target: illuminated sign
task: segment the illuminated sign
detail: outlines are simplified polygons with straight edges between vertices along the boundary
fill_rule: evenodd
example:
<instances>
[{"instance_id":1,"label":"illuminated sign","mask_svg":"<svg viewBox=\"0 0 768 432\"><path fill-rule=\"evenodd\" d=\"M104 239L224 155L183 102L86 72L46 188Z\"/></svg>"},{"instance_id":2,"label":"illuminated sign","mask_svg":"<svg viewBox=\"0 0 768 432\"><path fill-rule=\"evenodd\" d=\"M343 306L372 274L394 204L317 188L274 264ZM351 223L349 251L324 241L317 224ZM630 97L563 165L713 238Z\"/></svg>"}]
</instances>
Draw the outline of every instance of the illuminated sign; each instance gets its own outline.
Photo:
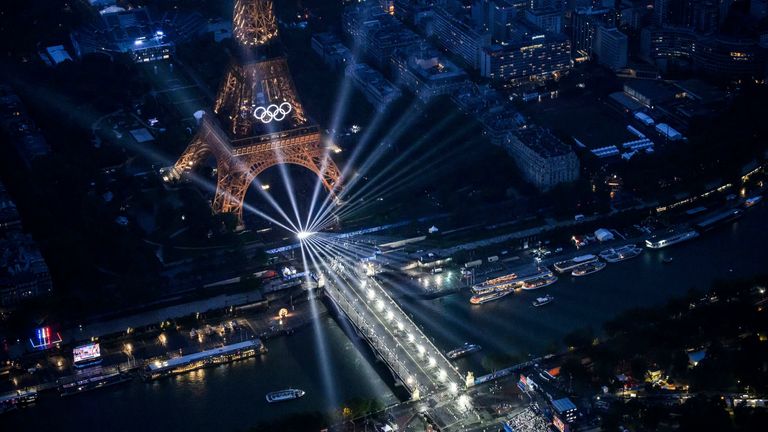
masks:
<instances>
[{"instance_id":1,"label":"illuminated sign","mask_svg":"<svg viewBox=\"0 0 768 432\"><path fill-rule=\"evenodd\" d=\"M553 424L558 430L562 432L566 432L569 430L567 425L558 417L554 415L553 420Z\"/></svg>"},{"instance_id":2,"label":"illuminated sign","mask_svg":"<svg viewBox=\"0 0 768 432\"><path fill-rule=\"evenodd\" d=\"M253 112L253 116L265 124L272 122L273 120L278 122L284 120L285 118L292 110L291 104L287 102L284 102L278 105L272 104L265 106L260 106L255 108Z\"/></svg>"},{"instance_id":3,"label":"illuminated sign","mask_svg":"<svg viewBox=\"0 0 768 432\"><path fill-rule=\"evenodd\" d=\"M74 362L77 363L88 362L96 360L101 357L100 350L100 345L97 343L91 343L84 345L73 348L73 352Z\"/></svg>"},{"instance_id":4,"label":"illuminated sign","mask_svg":"<svg viewBox=\"0 0 768 432\"><path fill-rule=\"evenodd\" d=\"M33 348L40 349L46 349L50 347L55 344L62 342L62 339L59 333L52 334L50 327L43 327L36 329L34 338L30 338L30 342Z\"/></svg>"}]
</instances>

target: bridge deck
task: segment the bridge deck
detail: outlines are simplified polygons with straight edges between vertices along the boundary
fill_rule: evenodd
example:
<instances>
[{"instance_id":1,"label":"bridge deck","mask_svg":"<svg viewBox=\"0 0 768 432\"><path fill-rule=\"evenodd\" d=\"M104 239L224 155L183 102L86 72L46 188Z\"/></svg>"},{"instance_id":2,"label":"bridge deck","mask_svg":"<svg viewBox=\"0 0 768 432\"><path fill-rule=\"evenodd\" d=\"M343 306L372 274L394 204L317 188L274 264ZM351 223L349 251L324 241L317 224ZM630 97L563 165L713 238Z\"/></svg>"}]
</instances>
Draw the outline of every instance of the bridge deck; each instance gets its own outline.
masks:
<instances>
[{"instance_id":1,"label":"bridge deck","mask_svg":"<svg viewBox=\"0 0 768 432\"><path fill-rule=\"evenodd\" d=\"M432 343L418 327L374 279L358 278L351 269L338 261L331 265L338 278L328 278L326 285L326 293L347 316L376 352L412 394L417 389L422 397L426 395L447 390L455 392L464 388L464 381L461 375L449 361Z\"/></svg>"}]
</instances>

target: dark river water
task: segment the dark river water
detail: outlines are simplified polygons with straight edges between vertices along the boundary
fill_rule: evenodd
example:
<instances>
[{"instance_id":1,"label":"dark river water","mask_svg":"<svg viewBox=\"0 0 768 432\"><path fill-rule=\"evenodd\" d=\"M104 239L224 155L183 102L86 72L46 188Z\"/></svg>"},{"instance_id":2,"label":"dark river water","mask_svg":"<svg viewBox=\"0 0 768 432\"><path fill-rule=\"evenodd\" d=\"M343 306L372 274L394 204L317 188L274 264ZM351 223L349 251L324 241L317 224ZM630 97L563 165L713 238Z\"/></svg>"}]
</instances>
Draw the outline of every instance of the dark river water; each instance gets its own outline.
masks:
<instances>
[{"instance_id":1,"label":"dark river water","mask_svg":"<svg viewBox=\"0 0 768 432\"><path fill-rule=\"evenodd\" d=\"M107 430L243 430L260 422L305 411L331 411L356 398L376 398L384 405L398 400L390 387L392 381L380 367L372 366L371 355L351 341L333 318L326 317L292 335L267 341L268 353L259 358L148 383L137 382L66 398L44 394L35 406L3 415L0 421L3 430L40 430L52 427L60 431ZM435 341L436 345L447 350L467 341L482 344L482 351L457 363L461 371L473 370L477 376L499 367L499 359L524 359L562 349L563 336L576 329L591 326L598 334L603 323L628 308L661 305L671 298L686 294L691 288L706 289L716 280L747 277L768 273L768 207L763 203L733 224L721 227L692 241L656 251L647 249L641 256L627 262L609 265L605 270L583 278L564 276L555 284L537 291L526 292L479 306L470 306L466 292L431 300L400 299L403 306ZM287 387L298 387L308 392L304 398L284 404L266 404L264 393ZM532 308L531 301L545 292L556 296L555 302L543 308ZM674 256L673 264L662 264L662 258Z\"/></svg>"}]
</instances>

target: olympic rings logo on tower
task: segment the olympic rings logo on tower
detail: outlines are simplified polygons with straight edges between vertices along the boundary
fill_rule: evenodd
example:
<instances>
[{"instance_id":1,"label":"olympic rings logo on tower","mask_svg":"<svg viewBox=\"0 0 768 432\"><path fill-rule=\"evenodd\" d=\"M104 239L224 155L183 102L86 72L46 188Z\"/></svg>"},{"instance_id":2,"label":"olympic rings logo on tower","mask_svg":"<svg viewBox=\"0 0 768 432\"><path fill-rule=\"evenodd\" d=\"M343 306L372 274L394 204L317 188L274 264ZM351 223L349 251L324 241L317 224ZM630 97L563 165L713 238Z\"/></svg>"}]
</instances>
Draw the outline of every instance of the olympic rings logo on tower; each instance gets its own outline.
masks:
<instances>
[{"instance_id":1,"label":"olympic rings logo on tower","mask_svg":"<svg viewBox=\"0 0 768 432\"><path fill-rule=\"evenodd\" d=\"M292 110L291 104L287 102L284 102L278 105L276 104L271 104L265 107L264 106L260 106L254 109L253 114L255 118L266 124L272 122L273 120L278 122L284 120L285 118Z\"/></svg>"}]
</instances>

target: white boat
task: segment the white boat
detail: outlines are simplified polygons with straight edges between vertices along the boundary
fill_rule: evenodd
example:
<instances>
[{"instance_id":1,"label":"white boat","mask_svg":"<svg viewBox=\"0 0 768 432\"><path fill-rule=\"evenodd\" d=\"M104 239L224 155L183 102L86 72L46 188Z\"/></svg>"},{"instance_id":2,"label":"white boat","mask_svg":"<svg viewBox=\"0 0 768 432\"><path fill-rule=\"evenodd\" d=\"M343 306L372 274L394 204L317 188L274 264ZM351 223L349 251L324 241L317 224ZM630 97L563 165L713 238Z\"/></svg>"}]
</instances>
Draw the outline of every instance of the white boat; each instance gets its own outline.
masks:
<instances>
[{"instance_id":1,"label":"white boat","mask_svg":"<svg viewBox=\"0 0 768 432\"><path fill-rule=\"evenodd\" d=\"M639 256L642 253L643 249L633 244L628 244L623 246L616 248L607 249L600 252L599 256L603 259L610 263L614 263L619 262Z\"/></svg>"},{"instance_id":2,"label":"white boat","mask_svg":"<svg viewBox=\"0 0 768 432\"><path fill-rule=\"evenodd\" d=\"M550 303L556 299L551 295L545 295L547 296L535 298L537 299L532 302L533 307L540 307Z\"/></svg>"},{"instance_id":3,"label":"white boat","mask_svg":"<svg viewBox=\"0 0 768 432\"><path fill-rule=\"evenodd\" d=\"M505 289L482 294L477 294L472 296L470 300L470 304L478 305L505 297L513 292L511 288L509 289Z\"/></svg>"},{"instance_id":4,"label":"white boat","mask_svg":"<svg viewBox=\"0 0 768 432\"><path fill-rule=\"evenodd\" d=\"M464 356L468 355L481 350L482 349L480 345L469 343L467 342L462 346L446 353L446 356L450 359L457 359Z\"/></svg>"},{"instance_id":5,"label":"white boat","mask_svg":"<svg viewBox=\"0 0 768 432\"><path fill-rule=\"evenodd\" d=\"M554 264L553 266L557 271L562 273L572 269L580 265L596 261L597 260L597 256L590 254L585 255L577 256L568 260L561 261Z\"/></svg>"},{"instance_id":6,"label":"white boat","mask_svg":"<svg viewBox=\"0 0 768 432\"><path fill-rule=\"evenodd\" d=\"M572 270L571 275L574 276L584 276L600 271L606 267L606 263L599 261L594 261L578 266Z\"/></svg>"},{"instance_id":7,"label":"white boat","mask_svg":"<svg viewBox=\"0 0 768 432\"><path fill-rule=\"evenodd\" d=\"M554 284L559 278L550 272L548 272L532 278L529 278L523 281L522 288L524 290L533 290L545 287Z\"/></svg>"},{"instance_id":8,"label":"white boat","mask_svg":"<svg viewBox=\"0 0 768 432\"><path fill-rule=\"evenodd\" d=\"M517 274L513 273L512 273L490 279L484 282L472 286L472 290L474 294L485 294L502 289L505 289L517 284Z\"/></svg>"},{"instance_id":9,"label":"white boat","mask_svg":"<svg viewBox=\"0 0 768 432\"><path fill-rule=\"evenodd\" d=\"M655 249L659 249L662 248L685 241L693 239L699 236L698 232L694 230L688 230L686 231L678 232L672 231L666 234L654 235L645 241L647 247Z\"/></svg>"},{"instance_id":10,"label":"white boat","mask_svg":"<svg viewBox=\"0 0 768 432\"><path fill-rule=\"evenodd\" d=\"M267 402L273 403L292 400L300 398L305 395L305 391L298 389L287 389L268 393L266 397Z\"/></svg>"}]
</instances>

